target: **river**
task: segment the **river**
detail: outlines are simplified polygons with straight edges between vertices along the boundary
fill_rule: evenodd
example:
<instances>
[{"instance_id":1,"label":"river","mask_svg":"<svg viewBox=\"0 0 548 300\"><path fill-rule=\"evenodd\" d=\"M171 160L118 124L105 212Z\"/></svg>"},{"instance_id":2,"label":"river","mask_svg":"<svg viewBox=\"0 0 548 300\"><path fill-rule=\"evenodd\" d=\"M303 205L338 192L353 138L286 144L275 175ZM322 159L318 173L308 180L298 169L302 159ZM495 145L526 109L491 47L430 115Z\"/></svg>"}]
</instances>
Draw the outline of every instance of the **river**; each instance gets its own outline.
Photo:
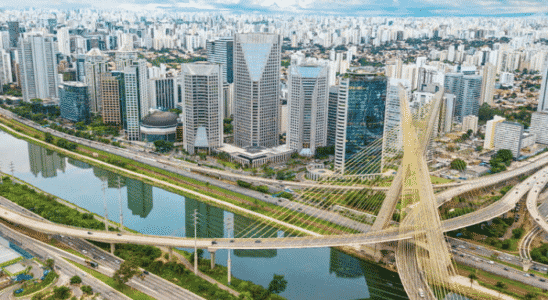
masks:
<instances>
[{"instance_id":1,"label":"river","mask_svg":"<svg viewBox=\"0 0 548 300\"><path fill-rule=\"evenodd\" d=\"M0 130L0 169L43 190L100 215L105 215L105 201L109 219L119 223L121 207L124 226L146 234L177 236L194 236L194 222L192 214L196 209L199 214L197 229L197 237L238 237L249 233L248 226L252 222L248 219L192 199L186 199L181 196L147 184L135 179L120 177L120 188L118 188L118 175L83 162L64 157L57 153L16 138ZM267 287L274 274L283 274L288 282L286 290L279 295L292 300L346 299L407 299L397 274L350 256L334 248L314 248L310 249L255 250L232 250L232 268L233 276ZM227 250L218 250L216 257L217 264L226 266ZM284 232L272 228L268 231L275 236L283 236Z\"/></svg>"}]
</instances>

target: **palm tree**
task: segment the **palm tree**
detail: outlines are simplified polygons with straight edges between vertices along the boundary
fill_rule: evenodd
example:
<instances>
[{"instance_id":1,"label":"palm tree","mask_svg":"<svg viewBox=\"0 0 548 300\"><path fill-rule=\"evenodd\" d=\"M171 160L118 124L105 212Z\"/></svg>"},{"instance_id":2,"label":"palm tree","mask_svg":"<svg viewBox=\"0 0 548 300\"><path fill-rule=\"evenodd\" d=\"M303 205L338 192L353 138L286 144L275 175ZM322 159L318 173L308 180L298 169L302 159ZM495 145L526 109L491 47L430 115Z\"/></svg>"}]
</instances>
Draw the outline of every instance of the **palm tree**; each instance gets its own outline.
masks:
<instances>
[{"instance_id":1,"label":"palm tree","mask_svg":"<svg viewBox=\"0 0 548 300\"><path fill-rule=\"evenodd\" d=\"M507 288L507 285L504 283L500 281L498 281L495 286L499 289L499 299L501 296L502 290Z\"/></svg>"},{"instance_id":2,"label":"palm tree","mask_svg":"<svg viewBox=\"0 0 548 300\"><path fill-rule=\"evenodd\" d=\"M472 289L473 281L478 279L477 275L474 273L472 273L468 275L469 280L470 279L471 287Z\"/></svg>"}]
</instances>

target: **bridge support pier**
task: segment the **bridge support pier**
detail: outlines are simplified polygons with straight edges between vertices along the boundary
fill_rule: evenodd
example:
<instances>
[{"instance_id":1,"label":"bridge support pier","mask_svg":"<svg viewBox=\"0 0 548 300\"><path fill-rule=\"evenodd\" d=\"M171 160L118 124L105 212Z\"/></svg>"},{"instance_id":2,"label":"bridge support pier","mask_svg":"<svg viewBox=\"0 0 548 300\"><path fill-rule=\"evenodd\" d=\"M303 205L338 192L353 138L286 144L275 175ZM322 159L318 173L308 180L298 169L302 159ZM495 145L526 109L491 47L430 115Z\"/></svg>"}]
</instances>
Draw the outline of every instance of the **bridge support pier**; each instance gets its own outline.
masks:
<instances>
[{"instance_id":1,"label":"bridge support pier","mask_svg":"<svg viewBox=\"0 0 548 300\"><path fill-rule=\"evenodd\" d=\"M359 246L359 251L368 256L376 262L380 262L382 260L383 256L383 255L380 250L382 249L381 244L374 244L372 245L363 245Z\"/></svg>"},{"instance_id":2,"label":"bridge support pier","mask_svg":"<svg viewBox=\"0 0 548 300\"><path fill-rule=\"evenodd\" d=\"M231 249L228 249L228 254L227 265L228 277L227 282L228 280L228 285L231 285L231 257L230 253Z\"/></svg>"},{"instance_id":3,"label":"bridge support pier","mask_svg":"<svg viewBox=\"0 0 548 300\"><path fill-rule=\"evenodd\" d=\"M110 245L110 250L111 254L114 254L115 250L115 245L116 244L112 243Z\"/></svg>"},{"instance_id":4,"label":"bridge support pier","mask_svg":"<svg viewBox=\"0 0 548 300\"><path fill-rule=\"evenodd\" d=\"M210 253L211 258L210 261L210 268L213 269L214 269L215 265L215 257L216 251L214 250L208 250Z\"/></svg>"}]
</instances>

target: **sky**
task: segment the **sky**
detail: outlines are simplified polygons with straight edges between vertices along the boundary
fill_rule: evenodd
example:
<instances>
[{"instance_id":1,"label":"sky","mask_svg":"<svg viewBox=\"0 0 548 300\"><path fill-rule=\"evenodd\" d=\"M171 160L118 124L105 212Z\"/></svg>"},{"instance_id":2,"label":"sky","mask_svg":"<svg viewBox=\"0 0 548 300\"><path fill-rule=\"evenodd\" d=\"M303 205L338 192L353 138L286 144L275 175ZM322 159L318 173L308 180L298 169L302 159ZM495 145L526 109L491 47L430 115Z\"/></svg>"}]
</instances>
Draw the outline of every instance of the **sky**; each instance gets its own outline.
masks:
<instances>
[{"instance_id":1,"label":"sky","mask_svg":"<svg viewBox=\"0 0 548 300\"><path fill-rule=\"evenodd\" d=\"M85 8L110 9L124 9L138 11L163 10L168 11L219 11L237 13L329 14L336 15L422 17L443 16L523 16L543 14L548 13L548 2L544 0L0 0L0 8L57 8L62 9Z\"/></svg>"}]
</instances>

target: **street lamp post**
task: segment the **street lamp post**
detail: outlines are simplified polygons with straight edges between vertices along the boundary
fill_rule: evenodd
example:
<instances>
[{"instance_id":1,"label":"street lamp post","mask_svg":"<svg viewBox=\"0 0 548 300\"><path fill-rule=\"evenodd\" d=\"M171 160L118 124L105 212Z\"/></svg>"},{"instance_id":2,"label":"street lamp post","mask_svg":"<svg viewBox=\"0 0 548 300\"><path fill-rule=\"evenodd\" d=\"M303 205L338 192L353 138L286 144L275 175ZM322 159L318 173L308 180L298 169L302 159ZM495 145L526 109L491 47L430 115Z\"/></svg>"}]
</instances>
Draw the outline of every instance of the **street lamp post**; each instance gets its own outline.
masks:
<instances>
[{"instance_id":1,"label":"street lamp post","mask_svg":"<svg viewBox=\"0 0 548 300\"><path fill-rule=\"evenodd\" d=\"M227 267L228 279L227 277L228 285L231 285L231 253L232 249L228 249ZM231 238L231 228L233 231L233 222L232 224L233 218L229 217L227 218L228 228L228 238Z\"/></svg>"},{"instance_id":2,"label":"street lamp post","mask_svg":"<svg viewBox=\"0 0 548 300\"><path fill-rule=\"evenodd\" d=\"M197 229L198 213L197 209L195 209L193 214L194 220L194 242L195 240L194 247L194 271L197 275L198 269L198 262L197 243Z\"/></svg>"}]
</instances>

